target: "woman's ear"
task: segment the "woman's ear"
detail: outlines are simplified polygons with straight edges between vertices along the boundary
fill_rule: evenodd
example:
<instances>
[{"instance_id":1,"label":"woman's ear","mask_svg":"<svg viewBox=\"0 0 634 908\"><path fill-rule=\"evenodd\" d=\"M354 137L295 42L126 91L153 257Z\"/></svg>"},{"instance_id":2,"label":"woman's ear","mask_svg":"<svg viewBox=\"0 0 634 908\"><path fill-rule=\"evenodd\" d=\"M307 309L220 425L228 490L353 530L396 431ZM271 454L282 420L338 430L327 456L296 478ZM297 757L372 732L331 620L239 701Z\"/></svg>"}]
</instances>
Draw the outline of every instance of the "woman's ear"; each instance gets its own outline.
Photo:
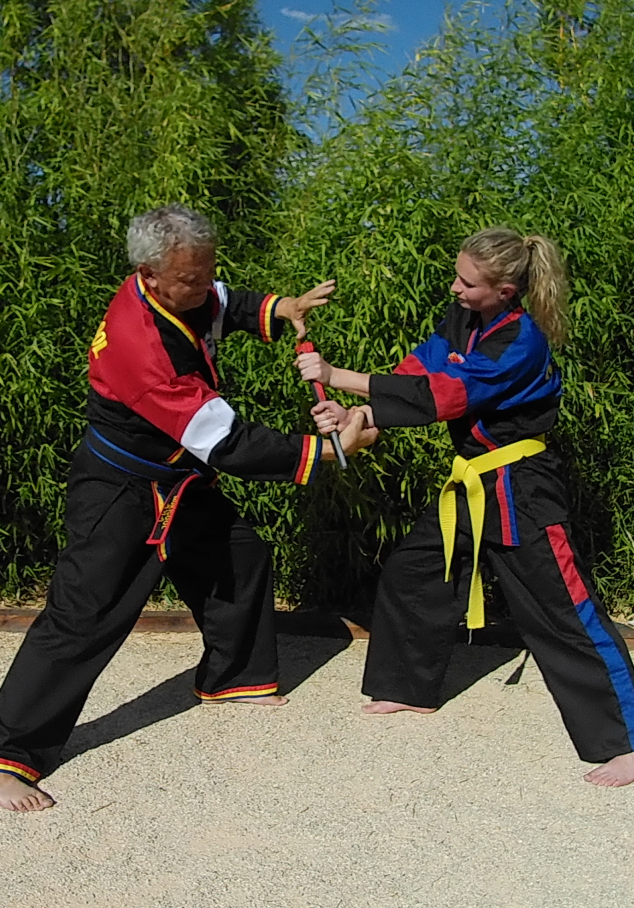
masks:
<instances>
[{"instance_id":1,"label":"woman's ear","mask_svg":"<svg viewBox=\"0 0 634 908\"><path fill-rule=\"evenodd\" d=\"M514 285L509 283L507 284L503 284L499 289L500 295L503 300L507 301L511 299L517 295L517 287Z\"/></svg>"}]
</instances>

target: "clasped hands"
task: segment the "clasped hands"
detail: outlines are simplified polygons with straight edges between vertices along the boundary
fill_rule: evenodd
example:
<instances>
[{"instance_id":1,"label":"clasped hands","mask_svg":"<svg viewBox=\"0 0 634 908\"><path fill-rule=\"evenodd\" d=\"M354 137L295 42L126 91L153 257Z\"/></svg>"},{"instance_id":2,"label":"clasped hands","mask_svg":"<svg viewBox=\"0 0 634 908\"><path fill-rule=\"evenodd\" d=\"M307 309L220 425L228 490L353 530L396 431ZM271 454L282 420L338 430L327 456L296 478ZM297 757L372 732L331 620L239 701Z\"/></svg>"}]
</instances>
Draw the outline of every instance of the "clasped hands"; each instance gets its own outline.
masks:
<instances>
[{"instance_id":1,"label":"clasped hands","mask_svg":"<svg viewBox=\"0 0 634 908\"><path fill-rule=\"evenodd\" d=\"M372 408L368 405L347 409L335 401L328 400L317 403L310 411L321 434L328 435L337 430L340 434L340 439L346 454L353 454L361 448L373 444L377 439L379 432L374 423ZM294 364L299 370L303 379L307 381L316 381L324 385L332 384L333 367L323 359L319 353L299 354Z\"/></svg>"},{"instance_id":2,"label":"clasped hands","mask_svg":"<svg viewBox=\"0 0 634 908\"><path fill-rule=\"evenodd\" d=\"M354 454L360 449L374 443L378 435L378 431L374 426L372 411L369 406L345 408L333 401L323 401L310 410L320 432L326 436L336 429L340 434L340 440L346 454ZM330 295L335 288L335 280L329 280L318 285L297 298L285 297L278 302L275 313L275 317L289 320L295 329L297 340L302 340L306 334L305 319L311 309L326 304ZM303 379L309 381L315 380L325 385L332 384L333 368L316 353L300 355L294 364L300 369ZM367 396L368 376L359 376L361 380L360 387L353 379L353 385L346 390ZM324 459L335 459L335 453L330 442L326 439L322 455ZM354 376L355 373L344 372L346 376Z\"/></svg>"}]
</instances>

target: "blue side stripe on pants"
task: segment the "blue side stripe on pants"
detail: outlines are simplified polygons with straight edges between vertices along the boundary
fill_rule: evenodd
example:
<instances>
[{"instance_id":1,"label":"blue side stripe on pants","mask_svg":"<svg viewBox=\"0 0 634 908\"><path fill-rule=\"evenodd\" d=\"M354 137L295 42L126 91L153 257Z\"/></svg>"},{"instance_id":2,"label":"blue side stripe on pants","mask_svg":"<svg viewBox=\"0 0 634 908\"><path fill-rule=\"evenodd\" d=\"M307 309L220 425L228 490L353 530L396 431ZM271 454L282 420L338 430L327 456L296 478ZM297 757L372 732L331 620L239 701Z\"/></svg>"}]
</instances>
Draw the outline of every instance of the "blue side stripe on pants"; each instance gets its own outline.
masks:
<instances>
[{"instance_id":1,"label":"blue side stripe on pants","mask_svg":"<svg viewBox=\"0 0 634 908\"><path fill-rule=\"evenodd\" d=\"M590 599L586 599L577 605L578 614L586 630L605 664L619 703L628 733L632 750L634 750L634 685L625 661L615 642L603 627L596 612L595 607Z\"/></svg>"}]
</instances>

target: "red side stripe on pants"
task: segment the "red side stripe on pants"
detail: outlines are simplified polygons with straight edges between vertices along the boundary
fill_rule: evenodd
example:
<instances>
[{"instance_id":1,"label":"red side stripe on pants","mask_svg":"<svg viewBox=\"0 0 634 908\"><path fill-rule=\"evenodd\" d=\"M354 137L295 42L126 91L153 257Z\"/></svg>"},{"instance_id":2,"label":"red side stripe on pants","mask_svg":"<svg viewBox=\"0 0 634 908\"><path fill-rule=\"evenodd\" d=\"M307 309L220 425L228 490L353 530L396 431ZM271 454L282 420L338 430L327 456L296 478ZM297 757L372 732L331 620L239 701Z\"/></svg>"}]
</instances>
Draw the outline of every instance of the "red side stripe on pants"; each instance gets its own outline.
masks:
<instances>
[{"instance_id":1,"label":"red side stripe on pants","mask_svg":"<svg viewBox=\"0 0 634 908\"><path fill-rule=\"evenodd\" d=\"M509 546L514 544L510 515L510 507L506 492L505 479L505 467L497 469L496 492L500 511L500 515L502 538L502 543Z\"/></svg>"},{"instance_id":2,"label":"red side stripe on pants","mask_svg":"<svg viewBox=\"0 0 634 908\"><path fill-rule=\"evenodd\" d=\"M559 525L546 526L546 530L552 549L568 591L575 606L590 598L589 594L574 562L574 555L570 546L564 527Z\"/></svg>"}]
</instances>

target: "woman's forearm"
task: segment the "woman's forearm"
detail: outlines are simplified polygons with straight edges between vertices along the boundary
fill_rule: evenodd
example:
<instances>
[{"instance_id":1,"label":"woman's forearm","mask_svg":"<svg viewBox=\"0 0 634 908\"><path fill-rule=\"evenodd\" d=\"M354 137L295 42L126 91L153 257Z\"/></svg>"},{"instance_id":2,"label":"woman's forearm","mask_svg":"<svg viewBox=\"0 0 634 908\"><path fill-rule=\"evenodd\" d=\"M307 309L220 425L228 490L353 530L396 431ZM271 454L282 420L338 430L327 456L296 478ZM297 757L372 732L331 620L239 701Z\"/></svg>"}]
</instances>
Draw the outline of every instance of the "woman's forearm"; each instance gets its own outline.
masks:
<instances>
[{"instance_id":1,"label":"woman's forearm","mask_svg":"<svg viewBox=\"0 0 634 908\"><path fill-rule=\"evenodd\" d=\"M369 397L370 375L333 367L330 378L328 383L332 388L365 397Z\"/></svg>"}]
</instances>

